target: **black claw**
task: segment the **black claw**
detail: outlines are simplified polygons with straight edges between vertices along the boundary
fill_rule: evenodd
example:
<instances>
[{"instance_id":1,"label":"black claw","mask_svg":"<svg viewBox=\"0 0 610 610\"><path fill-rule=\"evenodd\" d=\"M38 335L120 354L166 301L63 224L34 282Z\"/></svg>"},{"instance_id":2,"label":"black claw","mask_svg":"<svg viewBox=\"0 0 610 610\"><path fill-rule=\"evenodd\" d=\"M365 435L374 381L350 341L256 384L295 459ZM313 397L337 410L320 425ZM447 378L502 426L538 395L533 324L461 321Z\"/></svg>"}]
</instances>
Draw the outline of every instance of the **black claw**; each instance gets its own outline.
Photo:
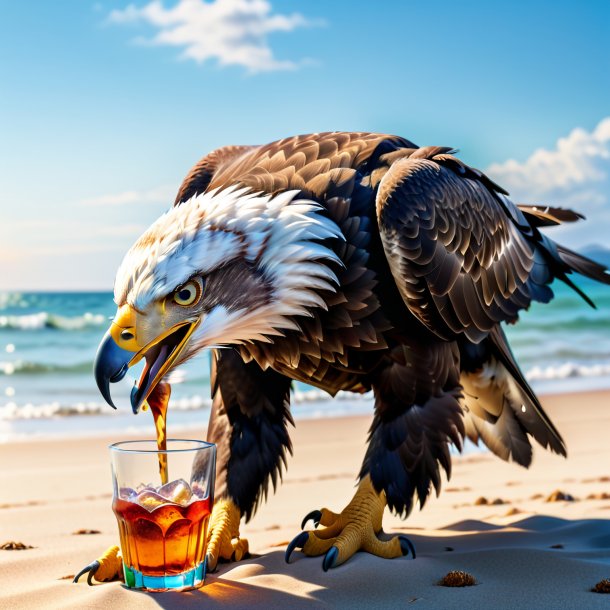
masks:
<instances>
[{"instance_id":1,"label":"black claw","mask_svg":"<svg viewBox=\"0 0 610 610\"><path fill-rule=\"evenodd\" d=\"M76 574L73 580L73 583L77 583L80 577L87 573L88 573L87 582L89 586L93 586L92 579L100 566L100 562L96 560L82 569L78 574Z\"/></svg>"},{"instance_id":2,"label":"black claw","mask_svg":"<svg viewBox=\"0 0 610 610\"><path fill-rule=\"evenodd\" d=\"M323 562L323 570L326 572L330 568L334 567L335 562L338 556L338 547L332 546L328 551L325 556Z\"/></svg>"},{"instance_id":3,"label":"black claw","mask_svg":"<svg viewBox=\"0 0 610 610\"><path fill-rule=\"evenodd\" d=\"M402 535L398 536L403 557L404 556L408 555L410 551L414 560L416 557L416 553L415 548L411 541L406 537Z\"/></svg>"},{"instance_id":4,"label":"black claw","mask_svg":"<svg viewBox=\"0 0 610 610\"><path fill-rule=\"evenodd\" d=\"M295 548L302 549L309 537L309 532L301 532L290 542L286 550L285 555L285 559L286 563L290 563L290 557Z\"/></svg>"},{"instance_id":5,"label":"black claw","mask_svg":"<svg viewBox=\"0 0 610 610\"><path fill-rule=\"evenodd\" d=\"M310 519L313 520L316 527L319 525L322 514L321 510L313 510L305 516L301 524L301 529L304 529L305 525Z\"/></svg>"},{"instance_id":6,"label":"black claw","mask_svg":"<svg viewBox=\"0 0 610 610\"><path fill-rule=\"evenodd\" d=\"M212 556L208 554L206 554L205 563L205 569L206 573L213 573L217 571L218 569L218 564L220 563L220 559L218 560L216 565L214 568L210 568L210 567L212 560Z\"/></svg>"},{"instance_id":7,"label":"black claw","mask_svg":"<svg viewBox=\"0 0 610 610\"><path fill-rule=\"evenodd\" d=\"M99 567L99 563L98 566L93 570L89 571L88 575L87 576L87 582L89 586L94 586L93 580L92 580L94 576L97 571L97 567Z\"/></svg>"}]
</instances>

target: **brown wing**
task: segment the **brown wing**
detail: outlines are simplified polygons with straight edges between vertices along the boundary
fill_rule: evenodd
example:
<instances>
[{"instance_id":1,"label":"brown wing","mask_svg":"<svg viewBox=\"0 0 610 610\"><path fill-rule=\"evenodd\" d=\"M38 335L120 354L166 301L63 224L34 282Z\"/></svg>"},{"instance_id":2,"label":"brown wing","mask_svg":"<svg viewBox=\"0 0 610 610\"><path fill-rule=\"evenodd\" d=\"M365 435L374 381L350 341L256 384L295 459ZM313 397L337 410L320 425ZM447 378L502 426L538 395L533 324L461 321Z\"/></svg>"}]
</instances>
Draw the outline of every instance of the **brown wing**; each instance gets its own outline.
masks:
<instances>
[{"instance_id":1,"label":"brown wing","mask_svg":"<svg viewBox=\"0 0 610 610\"><path fill-rule=\"evenodd\" d=\"M304 191L319 196L323 194L329 183L351 179L354 170L366 161L380 143L391 137L383 134L334 132L295 136L277 141L258 148L228 165L214 175L210 188L221 188L237 183L250 187L255 190L273 194L284 190L293 189Z\"/></svg>"},{"instance_id":2,"label":"brown wing","mask_svg":"<svg viewBox=\"0 0 610 610\"><path fill-rule=\"evenodd\" d=\"M253 146L229 145L213 151L201 159L190 171L183 181L177 194L174 204L176 206L206 191L214 174L236 159L239 158L249 151L259 147Z\"/></svg>"},{"instance_id":3,"label":"brown wing","mask_svg":"<svg viewBox=\"0 0 610 610\"><path fill-rule=\"evenodd\" d=\"M330 132L295 136L261 146L229 146L214 151L197 163L185 179L176 198L176 204L182 203L193 196L212 189L223 188L238 184L263 192L274 194L286 190L295 189L315 197L322 197L330 185L342 184L354 178L355 170L365 165L372 157L387 153L386 148L417 148L414 144L402 138L381 134L357 132Z\"/></svg>"},{"instance_id":4,"label":"brown wing","mask_svg":"<svg viewBox=\"0 0 610 610\"><path fill-rule=\"evenodd\" d=\"M536 206L524 204L518 204L518 207L532 225L542 227L553 226L568 222L575 222L584 219L584 215L569 209L546 206Z\"/></svg>"},{"instance_id":5,"label":"brown wing","mask_svg":"<svg viewBox=\"0 0 610 610\"><path fill-rule=\"evenodd\" d=\"M546 285L553 277L543 253L536 248L531 227L516 207L502 195L500 189L479 172L468 167L450 155L436 154L439 149L420 149L417 153L394 163L381 182L377 198L377 215L384 248L392 273L406 305L427 327L445 340L462 335L475 342L480 341L500 321L515 321L519 310L527 308L532 300L548 301L553 294Z\"/></svg>"}]
</instances>

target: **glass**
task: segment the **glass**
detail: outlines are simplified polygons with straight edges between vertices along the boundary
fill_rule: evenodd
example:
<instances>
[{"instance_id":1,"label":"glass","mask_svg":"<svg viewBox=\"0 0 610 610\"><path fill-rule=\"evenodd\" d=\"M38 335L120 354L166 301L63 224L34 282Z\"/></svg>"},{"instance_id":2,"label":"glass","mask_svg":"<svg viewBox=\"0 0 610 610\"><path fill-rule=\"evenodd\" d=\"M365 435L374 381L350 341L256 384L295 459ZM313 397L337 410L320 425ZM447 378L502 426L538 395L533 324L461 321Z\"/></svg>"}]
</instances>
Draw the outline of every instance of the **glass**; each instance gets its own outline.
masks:
<instances>
[{"instance_id":1,"label":"glass","mask_svg":"<svg viewBox=\"0 0 610 610\"><path fill-rule=\"evenodd\" d=\"M186 590L201 587L205 579L205 560L209 518L213 507L216 451L216 446L202 441L168 439L166 450L159 450L155 441L128 441L116 443L110 446L114 492L112 506L118 521L125 579L127 587L151 591ZM163 484L164 474L167 478L168 483Z\"/></svg>"}]
</instances>

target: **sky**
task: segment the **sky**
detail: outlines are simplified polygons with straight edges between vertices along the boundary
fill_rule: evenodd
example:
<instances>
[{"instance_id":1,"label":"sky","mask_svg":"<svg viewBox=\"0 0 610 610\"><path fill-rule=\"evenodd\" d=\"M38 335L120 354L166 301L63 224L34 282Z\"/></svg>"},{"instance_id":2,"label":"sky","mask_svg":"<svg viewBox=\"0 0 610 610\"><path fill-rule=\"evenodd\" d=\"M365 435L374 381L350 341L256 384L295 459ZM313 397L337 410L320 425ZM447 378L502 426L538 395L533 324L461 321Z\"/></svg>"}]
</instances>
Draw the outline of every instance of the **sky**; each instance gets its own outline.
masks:
<instances>
[{"instance_id":1,"label":"sky","mask_svg":"<svg viewBox=\"0 0 610 610\"><path fill-rule=\"evenodd\" d=\"M50 1L0 2L0 290L110 290L119 261L136 238L170 205L185 174L201 156L221 145L265 143L292 134L332 130L377 131L401 135L421 145L445 145L459 148L462 160L487 172L520 202L572 206L588 216L586 224L553 230L551 236L574 248L596 243L610 246L610 2L565 2L394 1L189 0L90 2L79 0Z\"/></svg>"}]
</instances>

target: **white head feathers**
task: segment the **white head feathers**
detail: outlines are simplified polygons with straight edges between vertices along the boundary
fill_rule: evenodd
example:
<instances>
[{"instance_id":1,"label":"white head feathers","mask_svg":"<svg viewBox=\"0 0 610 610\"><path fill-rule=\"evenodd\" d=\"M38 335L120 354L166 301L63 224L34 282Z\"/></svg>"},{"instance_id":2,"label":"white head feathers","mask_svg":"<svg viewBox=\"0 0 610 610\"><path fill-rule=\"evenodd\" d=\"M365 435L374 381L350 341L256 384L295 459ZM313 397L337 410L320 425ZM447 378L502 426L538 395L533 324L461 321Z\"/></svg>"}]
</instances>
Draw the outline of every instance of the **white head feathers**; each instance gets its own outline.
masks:
<instances>
[{"instance_id":1,"label":"white head feathers","mask_svg":"<svg viewBox=\"0 0 610 610\"><path fill-rule=\"evenodd\" d=\"M338 278L325 262L342 263L333 251L318 242L328 238L344 239L336 223L318 213L321 207L313 201L296 199L297 191L289 191L273 196L262 193L254 193L243 187L230 187L205 193L171 209L157 220L137 241L127 253L117 273L115 284L115 299L118 305L127 302L143 311L152 303L168 295L194 274L205 274L240 257L256 266L270 279L274 289L273 300L254 316L241 315L239 336L230 337L237 341L262 339L269 334L281 334L281 329L294 328L296 324L288 319L296 315L310 315L311 307L326 307L317 290L335 290ZM222 336L231 315L221 315L219 310L202 330L208 336L214 326ZM229 339L223 336L216 337L206 336L205 343Z\"/></svg>"}]
</instances>

